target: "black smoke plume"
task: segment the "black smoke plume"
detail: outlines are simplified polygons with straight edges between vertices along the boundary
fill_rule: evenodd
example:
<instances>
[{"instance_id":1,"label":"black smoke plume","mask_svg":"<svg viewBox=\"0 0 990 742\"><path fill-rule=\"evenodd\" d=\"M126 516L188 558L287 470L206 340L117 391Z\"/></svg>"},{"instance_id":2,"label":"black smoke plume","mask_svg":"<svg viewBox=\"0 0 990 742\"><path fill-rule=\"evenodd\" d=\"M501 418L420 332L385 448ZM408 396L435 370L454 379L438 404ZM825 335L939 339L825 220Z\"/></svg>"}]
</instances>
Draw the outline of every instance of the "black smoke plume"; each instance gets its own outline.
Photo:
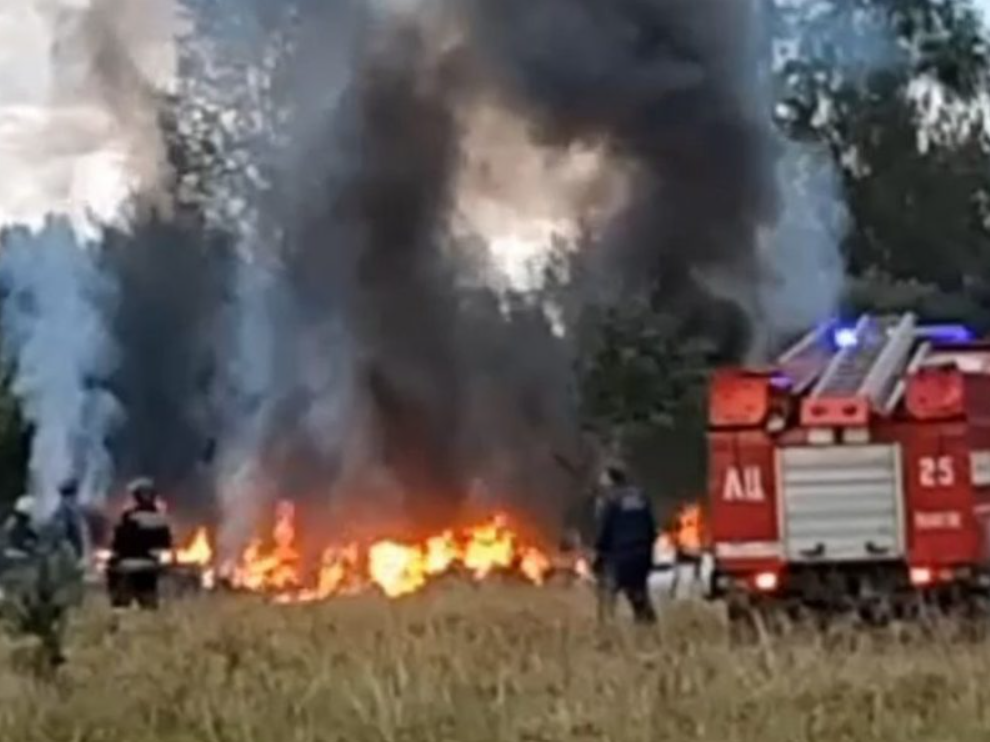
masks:
<instances>
[{"instance_id":1,"label":"black smoke plume","mask_svg":"<svg viewBox=\"0 0 990 742\"><path fill-rule=\"evenodd\" d=\"M604 139L618 156L633 161L637 174L632 199L604 236L602 249L627 283L641 276L669 306L703 313L713 299L698 280L710 269L736 272L742 281L756 282L758 231L773 224L777 210L774 145L768 99L760 87L759 31L753 3L736 0L475 0L470 4L473 37L500 79L525 101L545 141L562 146L581 139Z\"/></svg>"},{"instance_id":2,"label":"black smoke plume","mask_svg":"<svg viewBox=\"0 0 990 742\"><path fill-rule=\"evenodd\" d=\"M191 517L204 518L212 515L212 486L210 474L216 424L212 402L216 373L216 339L220 315L225 299L231 258L229 238L207 229L194 213L182 213L168 217L155 213L140 220L128 232L108 231L103 244L103 260L116 277L118 300L111 330L124 352L109 382L110 390L128 414L110 442L119 483L138 476L153 476L170 504Z\"/></svg>"},{"instance_id":3,"label":"black smoke plume","mask_svg":"<svg viewBox=\"0 0 990 742\"><path fill-rule=\"evenodd\" d=\"M202 502L211 464L226 516L235 516L242 540L265 500L287 495L315 508L345 501L374 507L382 473L413 525L429 529L449 522L482 493L551 522L574 491L558 454L576 446L579 424L571 369L582 305L640 290L696 328L737 342L753 312L761 274L759 238L776 220L775 156L767 103L761 92L752 3L732 0L421 0L400 11L350 3L286 3L281 13L241 4L237 13L200 10L205 41L238 41L222 84L224 105L214 106L215 128L223 128L226 107L238 108L232 84L253 53L274 82L237 111L243 121L270 116L266 135L255 131L231 150L220 135L212 148L175 129L170 156L177 183L197 182L199 204L219 200L221 164L243 167L245 150L262 176L241 194L253 213L249 228L219 229L194 207L139 222L129 235L110 236L105 254L121 292L114 330L123 357L112 384L128 415L112 444L120 471L151 473L191 501ZM533 147L563 155L582 144L602 148L609 167L626 174L629 194L602 228L584 231L561 262L573 279L515 295L492 287L486 255L487 234L457 232L459 174L467 161L466 112L479 105L500 105L527 124ZM547 314L550 304L563 311L563 328ZM186 63L186 75L198 75L202 68Z\"/></svg>"},{"instance_id":4,"label":"black smoke plume","mask_svg":"<svg viewBox=\"0 0 990 742\"><path fill-rule=\"evenodd\" d=\"M702 328L729 305L709 289L708 273L735 274L744 288L758 277L757 235L775 219L774 158L768 111L762 107L750 4L733 0L475 0L465 3L412 3L407 11L371 13L347 4L317 10L304 3L295 8L295 32L276 67L282 128L293 133L266 152L272 187L255 203L269 239L256 249L277 255L272 272L283 300L275 320L279 358L267 391L261 432L245 456L261 464L281 495L366 499L364 470L386 470L415 522L432 527L455 517L478 478L499 498L514 492L517 502L546 504L552 512L567 498L568 481L555 462L554 450L571 446L577 427L570 363L575 347L552 326L539 293L510 300L485 286L482 249L486 235L465 236L452 231L458 170L464 163L463 111L480 102L497 101L528 121L538 146L563 152L579 143L597 143L632 179L631 195L604 229L585 238L570 267L585 278L565 291L564 302L578 307L596 283L617 281L622 290L646 290ZM217 307L204 297L172 317L176 341L196 346ZM355 31L346 53L328 51L314 27L334 21ZM184 265L196 274L192 296L217 297L215 273L190 256ZM166 375L193 398L207 373L195 362ZM312 365L335 369L333 388L307 380ZM337 98L320 89L321 80L346 80ZM331 405L320 430L312 412ZM202 434L177 458L190 461ZM183 417L167 427L178 434L190 421ZM254 495L245 491L228 508Z\"/></svg>"}]
</instances>

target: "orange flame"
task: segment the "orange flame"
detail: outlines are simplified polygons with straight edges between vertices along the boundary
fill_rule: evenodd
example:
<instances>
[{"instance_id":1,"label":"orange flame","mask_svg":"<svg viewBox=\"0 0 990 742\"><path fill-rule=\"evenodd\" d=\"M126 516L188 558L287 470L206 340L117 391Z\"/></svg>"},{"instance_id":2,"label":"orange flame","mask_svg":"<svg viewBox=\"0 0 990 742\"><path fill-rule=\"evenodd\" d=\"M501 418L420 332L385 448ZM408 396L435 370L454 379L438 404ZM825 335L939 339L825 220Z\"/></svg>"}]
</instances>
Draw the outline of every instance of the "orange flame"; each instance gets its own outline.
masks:
<instances>
[{"instance_id":1,"label":"orange flame","mask_svg":"<svg viewBox=\"0 0 990 742\"><path fill-rule=\"evenodd\" d=\"M542 552L533 548L527 548L523 554L520 564L520 572L535 584L542 585L551 569L552 565L548 557Z\"/></svg>"},{"instance_id":2,"label":"orange flame","mask_svg":"<svg viewBox=\"0 0 990 742\"><path fill-rule=\"evenodd\" d=\"M538 548L522 543L503 515L457 532L447 531L418 543L405 543L389 540L376 541L363 550L356 544L326 547L314 570L308 570L296 545L295 508L290 502L278 503L269 540L256 539L250 543L236 562L223 570L228 582L233 588L267 594L280 603L312 602L374 586L391 599L420 591L433 578L461 567L479 581L498 571L510 571L535 584L542 584L554 567L550 558ZM215 555L208 530L201 528L196 530L188 544L175 552L174 563L196 565L211 573Z\"/></svg>"},{"instance_id":3,"label":"orange flame","mask_svg":"<svg viewBox=\"0 0 990 742\"><path fill-rule=\"evenodd\" d=\"M182 565L199 566L205 566L211 564L213 560L213 551L206 527L200 527L194 534L188 545L175 551L173 558L174 563Z\"/></svg>"},{"instance_id":4,"label":"orange flame","mask_svg":"<svg viewBox=\"0 0 990 742\"><path fill-rule=\"evenodd\" d=\"M483 579L496 569L506 569L512 566L516 553L515 536L507 527L504 517L496 516L491 522L471 530L463 556L463 565L472 572L477 579Z\"/></svg>"},{"instance_id":5,"label":"orange flame","mask_svg":"<svg viewBox=\"0 0 990 742\"><path fill-rule=\"evenodd\" d=\"M700 552L704 544L704 527L701 508L699 504L690 504L683 507L678 514L673 539L674 543L684 551Z\"/></svg>"},{"instance_id":6,"label":"orange flame","mask_svg":"<svg viewBox=\"0 0 990 742\"><path fill-rule=\"evenodd\" d=\"M415 546L409 546L389 541L383 541L373 544L368 553L368 567L371 580L383 590L388 597L397 597L412 593L420 589L426 584L427 576L425 552Z\"/></svg>"}]
</instances>

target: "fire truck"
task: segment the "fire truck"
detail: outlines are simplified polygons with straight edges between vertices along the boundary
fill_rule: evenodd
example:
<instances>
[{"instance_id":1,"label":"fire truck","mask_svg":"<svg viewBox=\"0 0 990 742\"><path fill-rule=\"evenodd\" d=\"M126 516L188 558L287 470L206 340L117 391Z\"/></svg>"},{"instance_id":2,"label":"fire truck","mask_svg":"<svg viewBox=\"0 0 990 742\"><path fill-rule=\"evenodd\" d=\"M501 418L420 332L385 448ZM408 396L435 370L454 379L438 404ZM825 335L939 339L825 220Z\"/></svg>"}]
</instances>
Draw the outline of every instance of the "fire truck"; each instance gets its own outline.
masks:
<instances>
[{"instance_id":1,"label":"fire truck","mask_svg":"<svg viewBox=\"0 0 990 742\"><path fill-rule=\"evenodd\" d=\"M713 377L709 402L709 530L716 567L712 594L730 600L730 606L772 604L827 609L854 609L869 613L914 610L926 604L983 604L990 593L990 342L975 340L963 326L922 324L913 313L899 316L864 316L852 325L826 324L811 331L766 368L724 368Z\"/></svg>"}]
</instances>

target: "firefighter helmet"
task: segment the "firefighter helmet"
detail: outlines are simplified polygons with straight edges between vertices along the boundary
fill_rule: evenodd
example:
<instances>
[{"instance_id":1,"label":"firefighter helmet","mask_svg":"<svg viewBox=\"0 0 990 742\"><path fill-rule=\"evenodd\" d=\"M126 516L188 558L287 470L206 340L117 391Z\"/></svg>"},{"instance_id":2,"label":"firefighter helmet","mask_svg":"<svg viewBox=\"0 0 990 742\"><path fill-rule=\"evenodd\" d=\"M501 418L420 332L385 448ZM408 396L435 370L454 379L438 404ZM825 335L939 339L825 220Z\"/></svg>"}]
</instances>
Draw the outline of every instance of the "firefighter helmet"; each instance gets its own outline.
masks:
<instances>
[{"instance_id":1,"label":"firefighter helmet","mask_svg":"<svg viewBox=\"0 0 990 742\"><path fill-rule=\"evenodd\" d=\"M609 483L614 486L625 486L628 482L628 476L624 468L618 464L613 464L607 468L607 472L606 472Z\"/></svg>"},{"instance_id":2,"label":"firefighter helmet","mask_svg":"<svg viewBox=\"0 0 990 742\"><path fill-rule=\"evenodd\" d=\"M139 503L145 505L154 503L157 496L157 492L155 484L152 479L146 477L142 477L131 481L128 487L129 494Z\"/></svg>"},{"instance_id":3,"label":"firefighter helmet","mask_svg":"<svg viewBox=\"0 0 990 742\"><path fill-rule=\"evenodd\" d=\"M25 494L17 499L14 506L14 512L22 516L32 516L34 509L34 499L32 495Z\"/></svg>"}]
</instances>

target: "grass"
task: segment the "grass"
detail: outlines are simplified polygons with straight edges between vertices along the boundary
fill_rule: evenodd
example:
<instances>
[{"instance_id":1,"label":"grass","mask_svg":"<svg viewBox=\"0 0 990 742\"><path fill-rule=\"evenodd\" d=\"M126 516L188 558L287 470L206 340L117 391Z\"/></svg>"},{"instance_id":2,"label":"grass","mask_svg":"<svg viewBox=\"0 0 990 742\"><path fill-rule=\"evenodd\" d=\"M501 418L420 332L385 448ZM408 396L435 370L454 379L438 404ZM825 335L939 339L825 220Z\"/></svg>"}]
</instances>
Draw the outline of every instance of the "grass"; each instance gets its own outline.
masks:
<instances>
[{"instance_id":1,"label":"grass","mask_svg":"<svg viewBox=\"0 0 990 742\"><path fill-rule=\"evenodd\" d=\"M744 646L733 646L717 613L710 607L680 607L668 613L655 631L622 624L607 630L597 627L592 597L582 589L454 586L394 603L368 596L313 606L274 608L246 598L208 597L173 603L157 615L128 614L118 623L102 606L90 606L72 627L68 667L57 682L45 684L17 672L17 646L0 642L0 739L4 742L400 742L552 742L560 740L776 742L881 740L885 742L986 740L990 734L990 645L850 632L831 639L809 634L786 636Z\"/></svg>"}]
</instances>

